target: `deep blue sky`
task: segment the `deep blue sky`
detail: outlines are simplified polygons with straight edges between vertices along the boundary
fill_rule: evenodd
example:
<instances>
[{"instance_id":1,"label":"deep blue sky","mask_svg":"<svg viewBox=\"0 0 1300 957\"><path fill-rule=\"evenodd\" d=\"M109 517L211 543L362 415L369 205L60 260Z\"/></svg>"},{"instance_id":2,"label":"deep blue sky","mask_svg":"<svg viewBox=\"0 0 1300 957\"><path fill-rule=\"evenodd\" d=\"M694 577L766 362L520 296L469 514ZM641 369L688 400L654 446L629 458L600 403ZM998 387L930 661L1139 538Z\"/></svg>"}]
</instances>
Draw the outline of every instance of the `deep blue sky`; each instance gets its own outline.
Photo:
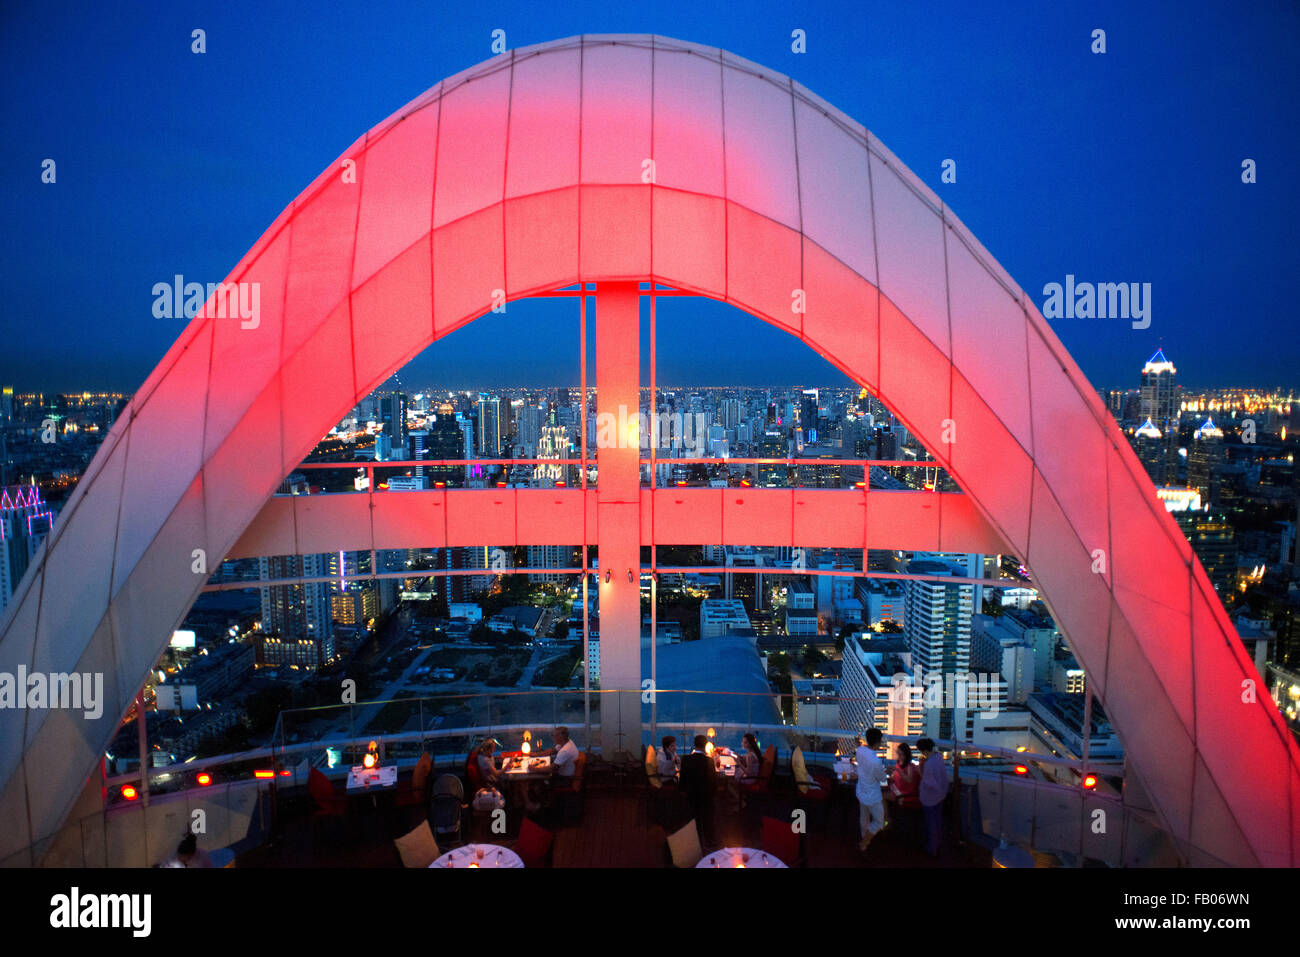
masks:
<instances>
[{"instance_id":1,"label":"deep blue sky","mask_svg":"<svg viewBox=\"0 0 1300 957\"><path fill-rule=\"evenodd\" d=\"M788 74L864 123L946 201L1039 304L1043 285L1074 273L1080 280L1152 282L1153 322L1142 332L1119 320L1057 320L1053 326L1097 387L1134 386L1141 362L1162 343L1188 385L1300 385L1295 283L1299 277L1300 9L1294 2L1159 3L1135 13L1128 3L883 3L659 5L611 2L434 4L394 2L379 4L128 3L3 5L0 9L0 183L0 271L5 299L0 315L0 381L23 390L135 389L166 350L181 324L153 318L151 286L176 274L222 279L279 212L360 134L438 80L490 57L490 31L503 27L512 47L586 32L652 32L719 46ZM708 384L843 381L809 349L738 312L705 303L687 308L660 329L660 381ZM576 379L576 321L539 307L539 334L516 346L483 320L426 353L410 377L461 385ZM1246 156L1258 161L1258 183L1242 185L1239 167ZM207 30L207 54L190 53L190 30ZM790 30L807 30L808 53L791 53ZM1090 53L1090 32L1106 29L1108 53ZM941 161L957 160L958 183L940 183ZM57 184L40 183L41 161L57 160Z\"/></svg>"}]
</instances>

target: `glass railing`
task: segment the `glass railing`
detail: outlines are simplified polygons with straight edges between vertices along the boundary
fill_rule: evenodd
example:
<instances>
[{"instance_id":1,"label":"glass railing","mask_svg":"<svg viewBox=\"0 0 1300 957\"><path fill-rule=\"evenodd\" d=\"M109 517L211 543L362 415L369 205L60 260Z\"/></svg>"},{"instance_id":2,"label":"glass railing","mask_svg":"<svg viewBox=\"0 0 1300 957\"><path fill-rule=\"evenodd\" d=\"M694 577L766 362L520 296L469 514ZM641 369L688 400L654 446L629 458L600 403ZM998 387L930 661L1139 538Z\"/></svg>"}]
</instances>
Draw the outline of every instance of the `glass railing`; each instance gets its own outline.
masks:
<instances>
[{"instance_id":1,"label":"glass railing","mask_svg":"<svg viewBox=\"0 0 1300 957\"><path fill-rule=\"evenodd\" d=\"M778 775L789 780L793 749L800 748L808 765L837 773L850 800L853 786L841 773L858 742L859 729L841 727L835 711L865 704L865 700L838 696L799 697L799 724L782 716L782 695L661 689L652 694L648 690L534 691L463 695L451 694L283 710L265 747L147 770L148 796L139 772L105 779L106 808L111 812L144 802L197 804L207 799L233 803L242 790L265 794L272 783L282 788L305 785L311 768L335 780L343 778L374 742L381 763L408 772L425 752L439 770L459 770L472 748L491 736L507 751L519 750L528 731L534 750L553 746L555 727L566 725L575 743L594 758L632 769L641 764L646 746L672 734L685 749L701 733L717 746L740 750L743 734L753 731L763 748L776 747ZM1083 766L1078 760L971 742L938 740L951 781L963 835L993 848L1004 842L1054 856L1065 866L1091 861L1113 866L1213 865L1222 863L1166 833L1149 810L1126 805L1121 766L1113 763ZM893 744L919 737L884 735L885 767L892 766Z\"/></svg>"},{"instance_id":2,"label":"glass railing","mask_svg":"<svg viewBox=\"0 0 1300 957\"><path fill-rule=\"evenodd\" d=\"M642 488L691 487L849 489L866 488L897 491L960 492L958 486L937 462L929 461L802 456L773 458L757 453L747 456L711 457L668 447L658 450L653 461L647 448L641 449L640 470ZM582 488L582 458L458 459L414 459L381 463L369 457L357 460L314 460L301 463L277 494L342 494L396 491L512 488ZM596 488L598 449L587 458L587 487Z\"/></svg>"}]
</instances>

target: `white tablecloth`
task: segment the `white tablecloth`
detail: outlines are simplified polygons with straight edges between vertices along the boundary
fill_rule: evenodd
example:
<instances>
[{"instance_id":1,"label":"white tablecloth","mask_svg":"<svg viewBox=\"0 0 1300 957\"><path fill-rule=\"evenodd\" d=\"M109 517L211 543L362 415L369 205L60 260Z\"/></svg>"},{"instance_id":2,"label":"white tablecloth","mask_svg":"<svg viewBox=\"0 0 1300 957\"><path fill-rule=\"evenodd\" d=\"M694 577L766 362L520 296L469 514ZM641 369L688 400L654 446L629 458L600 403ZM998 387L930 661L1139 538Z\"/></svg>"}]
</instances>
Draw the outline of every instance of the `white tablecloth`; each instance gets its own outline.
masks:
<instances>
[{"instance_id":1,"label":"white tablecloth","mask_svg":"<svg viewBox=\"0 0 1300 957\"><path fill-rule=\"evenodd\" d=\"M787 865L775 856L758 849L748 848L723 848L702 858L696 868L735 868L742 863L748 868L786 868Z\"/></svg>"},{"instance_id":2,"label":"white tablecloth","mask_svg":"<svg viewBox=\"0 0 1300 957\"><path fill-rule=\"evenodd\" d=\"M490 844L472 844L449 851L438 858L429 867L434 868L450 867L455 868L469 868L473 863L482 868L523 868L524 864L517 854L510 849Z\"/></svg>"},{"instance_id":3,"label":"white tablecloth","mask_svg":"<svg viewBox=\"0 0 1300 957\"><path fill-rule=\"evenodd\" d=\"M347 790L363 789L368 785L372 788L383 788L395 786L397 777L397 765L366 769L362 766L355 766L350 770L347 781Z\"/></svg>"}]
</instances>

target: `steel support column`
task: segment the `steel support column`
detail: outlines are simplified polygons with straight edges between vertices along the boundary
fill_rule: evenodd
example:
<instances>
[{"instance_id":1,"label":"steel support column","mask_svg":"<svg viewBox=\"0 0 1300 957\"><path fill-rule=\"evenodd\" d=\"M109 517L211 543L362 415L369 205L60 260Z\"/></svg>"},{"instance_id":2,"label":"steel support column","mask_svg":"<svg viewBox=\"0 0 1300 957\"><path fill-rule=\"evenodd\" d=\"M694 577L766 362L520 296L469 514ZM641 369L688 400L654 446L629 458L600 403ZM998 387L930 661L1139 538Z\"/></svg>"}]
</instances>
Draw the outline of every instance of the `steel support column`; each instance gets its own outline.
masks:
<instances>
[{"instance_id":1,"label":"steel support column","mask_svg":"<svg viewBox=\"0 0 1300 957\"><path fill-rule=\"evenodd\" d=\"M640 650L640 587L639 350L639 290L636 282L598 284L596 295L597 522L600 665L600 686L611 689L639 689L641 685ZM603 753L608 757L621 750L639 754L641 742L641 698L634 690L617 695L602 695L600 721Z\"/></svg>"}]
</instances>

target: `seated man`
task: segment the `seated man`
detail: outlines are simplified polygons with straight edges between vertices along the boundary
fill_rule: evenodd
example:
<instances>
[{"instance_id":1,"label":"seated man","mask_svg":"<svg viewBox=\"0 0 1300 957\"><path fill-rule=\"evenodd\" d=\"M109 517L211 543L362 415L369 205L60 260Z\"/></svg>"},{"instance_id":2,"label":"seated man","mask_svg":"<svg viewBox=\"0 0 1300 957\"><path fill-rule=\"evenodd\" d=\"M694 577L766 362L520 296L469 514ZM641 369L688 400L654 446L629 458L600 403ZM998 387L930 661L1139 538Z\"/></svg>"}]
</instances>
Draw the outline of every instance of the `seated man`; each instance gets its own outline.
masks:
<instances>
[{"instance_id":1,"label":"seated man","mask_svg":"<svg viewBox=\"0 0 1300 957\"><path fill-rule=\"evenodd\" d=\"M697 735L694 740L695 749L682 762L680 777L682 793L692 810L698 823L701 842L705 847L715 847L713 822L717 772L714 760L706 751L708 740L705 735Z\"/></svg>"},{"instance_id":2,"label":"seated man","mask_svg":"<svg viewBox=\"0 0 1300 957\"><path fill-rule=\"evenodd\" d=\"M551 769L554 776L560 778L573 778L576 768L576 763L579 753L577 746L571 740L569 730L566 726L559 726L555 730L556 747L543 752L552 756L552 762Z\"/></svg>"}]
</instances>

